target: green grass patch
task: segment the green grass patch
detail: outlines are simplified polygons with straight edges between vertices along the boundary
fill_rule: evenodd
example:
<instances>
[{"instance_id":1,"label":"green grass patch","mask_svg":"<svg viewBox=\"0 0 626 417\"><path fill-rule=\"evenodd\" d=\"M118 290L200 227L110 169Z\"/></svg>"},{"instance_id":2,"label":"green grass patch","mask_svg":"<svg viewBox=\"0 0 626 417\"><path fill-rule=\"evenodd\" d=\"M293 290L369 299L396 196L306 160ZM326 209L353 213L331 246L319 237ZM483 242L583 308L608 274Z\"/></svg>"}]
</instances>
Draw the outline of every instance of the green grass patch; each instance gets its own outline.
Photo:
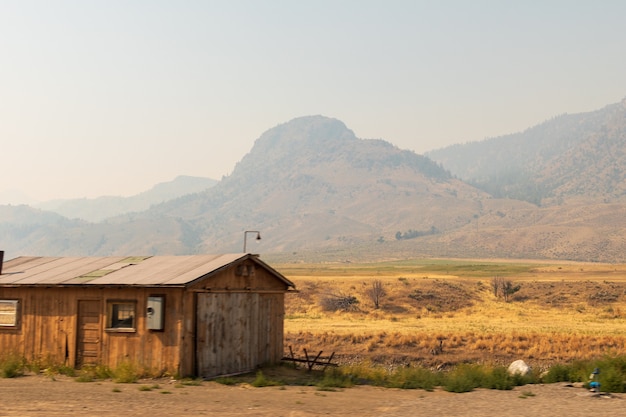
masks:
<instances>
[{"instance_id":1,"label":"green grass patch","mask_svg":"<svg viewBox=\"0 0 626 417\"><path fill-rule=\"evenodd\" d=\"M231 386L239 384L241 382L239 379L231 377L219 377L213 380L216 381L214 382L224 385Z\"/></svg>"},{"instance_id":2,"label":"green grass patch","mask_svg":"<svg viewBox=\"0 0 626 417\"><path fill-rule=\"evenodd\" d=\"M203 381L202 379L195 379L187 378L186 379L182 379L179 383L185 386L200 386L202 385Z\"/></svg>"},{"instance_id":3,"label":"green grass patch","mask_svg":"<svg viewBox=\"0 0 626 417\"><path fill-rule=\"evenodd\" d=\"M331 391L337 388L348 388L354 386L353 377L350 375L343 372L338 368L331 367L326 369L326 370L323 374L323 378L318 382L315 385L321 390Z\"/></svg>"},{"instance_id":4,"label":"green grass patch","mask_svg":"<svg viewBox=\"0 0 626 417\"><path fill-rule=\"evenodd\" d=\"M404 367L397 369L388 376L385 385L386 387L406 389L421 389L431 391L440 384L440 375L427 369L420 367Z\"/></svg>"},{"instance_id":5,"label":"green grass patch","mask_svg":"<svg viewBox=\"0 0 626 417\"><path fill-rule=\"evenodd\" d=\"M126 361L119 364L111 373L112 378L115 382L120 383L135 383L140 379L143 374L142 370L135 364L129 361Z\"/></svg>"},{"instance_id":6,"label":"green grass patch","mask_svg":"<svg viewBox=\"0 0 626 417\"><path fill-rule=\"evenodd\" d=\"M255 380L250 384L255 387L277 386L284 385L282 382L268 378L264 375L262 371L258 371L256 374Z\"/></svg>"}]
</instances>

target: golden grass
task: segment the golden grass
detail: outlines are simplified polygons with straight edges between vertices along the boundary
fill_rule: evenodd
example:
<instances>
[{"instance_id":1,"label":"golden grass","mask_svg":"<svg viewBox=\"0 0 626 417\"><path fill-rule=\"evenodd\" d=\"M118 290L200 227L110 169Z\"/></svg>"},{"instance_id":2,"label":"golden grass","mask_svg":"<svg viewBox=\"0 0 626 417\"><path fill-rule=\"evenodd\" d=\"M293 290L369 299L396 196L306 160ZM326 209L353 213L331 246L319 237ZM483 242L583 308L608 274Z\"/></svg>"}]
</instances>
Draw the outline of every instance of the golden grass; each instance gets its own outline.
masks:
<instances>
[{"instance_id":1,"label":"golden grass","mask_svg":"<svg viewBox=\"0 0 626 417\"><path fill-rule=\"evenodd\" d=\"M524 262L441 260L426 261L422 260L369 264L277 265L278 269L295 283L299 292L287 296L285 325L286 341L295 351L305 348L310 351L333 351L342 361L369 360L391 363L408 362L436 365L466 361L502 363L519 358L542 363L590 358L606 354L626 354L626 265ZM331 295L348 295L357 297L359 301L357 312L324 311L320 299ZM493 295L490 284L494 275L502 276L521 286L508 304ZM366 293L375 279L381 282L386 294L381 300L381 309L376 309Z\"/></svg>"}]
</instances>

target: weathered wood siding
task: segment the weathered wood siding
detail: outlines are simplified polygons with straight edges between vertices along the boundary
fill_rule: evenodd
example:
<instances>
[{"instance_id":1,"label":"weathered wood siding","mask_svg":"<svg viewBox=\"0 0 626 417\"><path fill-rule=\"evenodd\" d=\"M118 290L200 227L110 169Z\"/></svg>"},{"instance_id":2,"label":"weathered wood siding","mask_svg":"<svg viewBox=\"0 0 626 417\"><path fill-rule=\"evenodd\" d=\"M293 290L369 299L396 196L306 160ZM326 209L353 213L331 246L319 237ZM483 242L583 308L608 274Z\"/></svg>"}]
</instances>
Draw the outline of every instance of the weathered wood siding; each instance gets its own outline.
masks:
<instances>
[{"instance_id":1,"label":"weathered wood siding","mask_svg":"<svg viewBox=\"0 0 626 417\"><path fill-rule=\"evenodd\" d=\"M20 303L20 323L17 329L0 329L0 347L3 352L11 351L30 360L41 360L78 367L84 363L97 363L113 367L126 360L131 361L153 372L179 372L181 368L181 356L180 345L182 326L182 289L116 288L92 288L84 287L68 288L16 287L6 288L0 287L0 299L18 299ZM121 332L106 329L107 301L123 301L136 302L135 332ZM145 316L147 297L155 294L164 295L166 309L164 331L151 331L146 329ZM79 357L77 353L81 339L78 328L86 328L78 322L80 304L92 306L98 305L98 315L87 318L87 338L99 344L94 358L94 344L87 348L87 357Z\"/></svg>"},{"instance_id":2,"label":"weathered wood siding","mask_svg":"<svg viewBox=\"0 0 626 417\"><path fill-rule=\"evenodd\" d=\"M283 294L233 293L199 293L197 303L197 353L198 369L197 374L206 377L250 371L261 364L274 363L281 359L283 352L282 344L283 340L283 309L277 307Z\"/></svg>"},{"instance_id":3,"label":"weathered wood siding","mask_svg":"<svg viewBox=\"0 0 626 417\"><path fill-rule=\"evenodd\" d=\"M124 361L131 361L154 373L167 372L184 376L198 375L213 376L250 370L261 364L278 362L283 354L284 293L288 290L288 284L260 265L251 260L246 260L199 278L187 288L147 287L136 286L96 287L85 285L59 287L27 286L0 286L0 299L18 299L20 308L20 323L16 329L0 328L0 352L14 352L30 360L41 360L72 366L94 363L115 367ZM135 331L107 329L107 303L112 301L136 303ZM153 331L146 328L146 309L148 296L165 295L164 331Z\"/></svg>"},{"instance_id":4,"label":"weathered wood siding","mask_svg":"<svg viewBox=\"0 0 626 417\"><path fill-rule=\"evenodd\" d=\"M252 262L246 262L229 268L194 287L196 294L196 340L195 351L196 365L193 373L206 377L250 371L260 364L276 363L283 357L284 293L287 289L285 284Z\"/></svg>"},{"instance_id":5,"label":"weathered wood siding","mask_svg":"<svg viewBox=\"0 0 626 417\"><path fill-rule=\"evenodd\" d=\"M246 261L231 266L210 277L205 280L200 280L199 283L191 287L214 290L239 291L243 290L248 291L261 292L265 291L284 292L288 290L286 284L279 280L268 271L251 261Z\"/></svg>"}]
</instances>

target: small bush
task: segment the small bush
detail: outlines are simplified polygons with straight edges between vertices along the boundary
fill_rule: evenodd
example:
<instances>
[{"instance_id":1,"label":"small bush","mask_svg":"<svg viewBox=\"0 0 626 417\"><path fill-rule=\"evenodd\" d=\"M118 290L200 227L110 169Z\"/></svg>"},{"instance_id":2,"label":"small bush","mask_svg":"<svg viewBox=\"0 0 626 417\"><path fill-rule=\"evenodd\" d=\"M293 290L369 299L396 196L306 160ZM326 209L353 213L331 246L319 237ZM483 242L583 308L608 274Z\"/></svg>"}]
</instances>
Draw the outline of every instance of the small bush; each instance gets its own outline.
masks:
<instances>
[{"instance_id":1,"label":"small bush","mask_svg":"<svg viewBox=\"0 0 626 417\"><path fill-rule=\"evenodd\" d=\"M457 393L469 392L479 387L484 386L484 381L487 379L485 373L484 368L476 365L461 365L444 376L442 386L444 390Z\"/></svg>"},{"instance_id":2,"label":"small bush","mask_svg":"<svg viewBox=\"0 0 626 417\"><path fill-rule=\"evenodd\" d=\"M620 373L618 369L611 367L602 372L599 379L601 384L600 387L602 391L620 393L626 392L626 387L624 379L624 375Z\"/></svg>"},{"instance_id":3,"label":"small bush","mask_svg":"<svg viewBox=\"0 0 626 417\"><path fill-rule=\"evenodd\" d=\"M342 366L333 370L326 371L328 372L340 372L350 378L353 383L357 385L366 385L385 386L388 379L388 371L381 367L373 365L367 361L361 364L346 366Z\"/></svg>"},{"instance_id":4,"label":"small bush","mask_svg":"<svg viewBox=\"0 0 626 417\"><path fill-rule=\"evenodd\" d=\"M431 392L436 386L440 384L440 377L435 373L427 369L420 367L402 367L404 368L399 368L392 372L387 379L385 386L391 388L414 389L423 389Z\"/></svg>"},{"instance_id":5,"label":"small bush","mask_svg":"<svg viewBox=\"0 0 626 417\"><path fill-rule=\"evenodd\" d=\"M503 367L493 367L474 365L460 365L449 373L444 375L442 385L445 390L451 392L469 392L476 388L482 388L502 390L510 390L517 386L523 385L536 382L534 376L509 375L507 369Z\"/></svg>"},{"instance_id":6,"label":"small bush","mask_svg":"<svg viewBox=\"0 0 626 417\"><path fill-rule=\"evenodd\" d=\"M590 374L595 368L599 369L598 380L600 384L601 391L621 393L626 392L626 356L611 357L607 356L606 357L587 363L584 369L587 381Z\"/></svg>"},{"instance_id":7,"label":"small bush","mask_svg":"<svg viewBox=\"0 0 626 417\"><path fill-rule=\"evenodd\" d=\"M136 365L128 361L126 361L119 364L112 372L112 377L115 382L120 383L134 383L142 377L142 372L138 369Z\"/></svg>"},{"instance_id":8,"label":"small bush","mask_svg":"<svg viewBox=\"0 0 626 417\"><path fill-rule=\"evenodd\" d=\"M359 301L356 297L349 295L328 295L321 300L321 306L324 311L329 311L333 312L338 311L354 311L358 310Z\"/></svg>"},{"instance_id":9,"label":"small bush","mask_svg":"<svg viewBox=\"0 0 626 417\"><path fill-rule=\"evenodd\" d=\"M543 378L543 381L547 383L566 382L571 382L571 375L572 367L568 365L559 364L555 364L549 368L546 374Z\"/></svg>"},{"instance_id":10,"label":"small bush","mask_svg":"<svg viewBox=\"0 0 626 417\"><path fill-rule=\"evenodd\" d=\"M0 359L0 377L5 378L13 378L18 377L23 375L26 368L26 361L22 358L16 355L11 354L5 356Z\"/></svg>"},{"instance_id":11,"label":"small bush","mask_svg":"<svg viewBox=\"0 0 626 417\"><path fill-rule=\"evenodd\" d=\"M76 377L76 369L70 366L62 365L51 364L41 371L37 372L34 367L30 367L31 371L36 373L43 372L44 375L50 377L54 377L54 375L63 375L71 377Z\"/></svg>"},{"instance_id":12,"label":"small bush","mask_svg":"<svg viewBox=\"0 0 626 417\"><path fill-rule=\"evenodd\" d=\"M77 377L76 376L76 381L81 382L92 382L98 380L102 380L110 378L112 375L112 371L107 367L103 365L86 365L81 368Z\"/></svg>"},{"instance_id":13,"label":"small bush","mask_svg":"<svg viewBox=\"0 0 626 417\"><path fill-rule=\"evenodd\" d=\"M495 367L490 372L486 374L486 377L484 381L485 385L484 387L487 388L499 390L511 390L514 386L519 385L524 385L521 383L517 383L522 381L522 379L517 377L521 375L510 376L506 368L502 367Z\"/></svg>"},{"instance_id":14,"label":"small bush","mask_svg":"<svg viewBox=\"0 0 626 417\"><path fill-rule=\"evenodd\" d=\"M351 375L345 374L338 368L327 368L324 373L324 376L322 380L316 384L317 387L324 390L328 390L332 388L347 388L351 387L355 385Z\"/></svg>"}]
</instances>

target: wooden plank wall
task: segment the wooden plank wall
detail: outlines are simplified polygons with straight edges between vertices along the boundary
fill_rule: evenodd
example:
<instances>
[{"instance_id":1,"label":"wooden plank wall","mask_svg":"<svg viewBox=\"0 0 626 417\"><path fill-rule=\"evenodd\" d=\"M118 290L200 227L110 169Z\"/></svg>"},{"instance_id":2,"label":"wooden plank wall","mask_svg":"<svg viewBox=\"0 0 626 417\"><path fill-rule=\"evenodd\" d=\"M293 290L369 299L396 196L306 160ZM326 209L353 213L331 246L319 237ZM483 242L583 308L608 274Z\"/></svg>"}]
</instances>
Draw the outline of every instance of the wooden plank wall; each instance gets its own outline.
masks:
<instances>
[{"instance_id":1,"label":"wooden plank wall","mask_svg":"<svg viewBox=\"0 0 626 417\"><path fill-rule=\"evenodd\" d=\"M280 361L283 355L284 293L288 289L285 283L263 268L251 261L232 266L209 278L201 280L189 290L131 287L114 288L66 287L0 287L0 299L20 299L21 323L18 329L0 329L0 352L14 352L30 360L39 360L72 366L77 365L77 313L79 300L100 300L100 319L101 339L99 363L113 368L126 360L135 362L156 374L166 372L183 376L197 375L199 367L206 369L205 376L212 376ZM105 330L107 300L124 301L136 301L136 332L114 332ZM165 328L164 332L147 330L145 321L146 301L150 295L165 295Z\"/></svg>"},{"instance_id":2,"label":"wooden plank wall","mask_svg":"<svg viewBox=\"0 0 626 417\"><path fill-rule=\"evenodd\" d=\"M18 299L20 303L20 326L16 329L0 329L0 352L13 352L30 360L75 366L77 359L77 316L79 300L100 300L100 311L101 347L99 363L113 368L126 360L139 364L149 371L155 373L165 372L178 373L181 368L181 357L180 344L182 336L183 314L182 289L114 288L60 288L20 287L6 288L0 287L0 299ZM136 302L136 332L105 331L107 300ZM146 329L145 316L147 297L151 295L165 295L165 318L164 331L151 331Z\"/></svg>"},{"instance_id":3,"label":"wooden plank wall","mask_svg":"<svg viewBox=\"0 0 626 417\"><path fill-rule=\"evenodd\" d=\"M207 377L251 371L259 365L278 362L283 357L283 321L282 294L234 293L199 293L197 303L197 348L198 374Z\"/></svg>"},{"instance_id":4,"label":"wooden plank wall","mask_svg":"<svg viewBox=\"0 0 626 417\"><path fill-rule=\"evenodd\" d=\"M286 284L268 271L249 260L222 270L220 274L196 284L193 289L196 293L195 308L195 331L186 328L185 334L196 334L193 369L184 368L187 372L207 377L248 371L262 364L279 362L283 355L284 303L284 294L288 289ZM188 345L185 351L190 352Z\"/></svg>"}]
</instances>

